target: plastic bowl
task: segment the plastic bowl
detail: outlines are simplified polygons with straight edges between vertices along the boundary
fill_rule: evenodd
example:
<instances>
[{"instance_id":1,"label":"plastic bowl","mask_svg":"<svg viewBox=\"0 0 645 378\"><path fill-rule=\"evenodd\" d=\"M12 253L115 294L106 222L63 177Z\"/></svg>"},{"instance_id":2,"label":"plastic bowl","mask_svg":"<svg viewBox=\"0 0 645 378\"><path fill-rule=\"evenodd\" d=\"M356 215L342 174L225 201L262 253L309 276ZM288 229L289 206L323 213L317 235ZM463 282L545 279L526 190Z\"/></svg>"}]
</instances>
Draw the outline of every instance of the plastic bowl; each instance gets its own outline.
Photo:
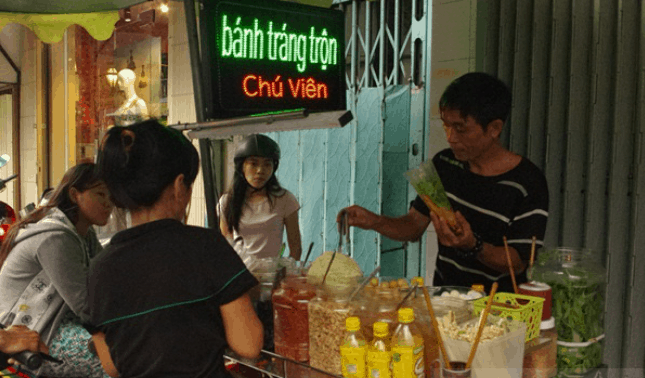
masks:
<instances>
[{"instance_id":1,"label":"plastic bowl","mask_svg":"<svg viewBox=\"0 0 645 378\"><path fill-rule=\"evenodd\" d=\"M437 287L433 294L434 297L438 297L460 299L469 302L476 300L485 296L483 293L476 292L469 287L461 286L441 286Z\"/></svg>"}]
</instances>

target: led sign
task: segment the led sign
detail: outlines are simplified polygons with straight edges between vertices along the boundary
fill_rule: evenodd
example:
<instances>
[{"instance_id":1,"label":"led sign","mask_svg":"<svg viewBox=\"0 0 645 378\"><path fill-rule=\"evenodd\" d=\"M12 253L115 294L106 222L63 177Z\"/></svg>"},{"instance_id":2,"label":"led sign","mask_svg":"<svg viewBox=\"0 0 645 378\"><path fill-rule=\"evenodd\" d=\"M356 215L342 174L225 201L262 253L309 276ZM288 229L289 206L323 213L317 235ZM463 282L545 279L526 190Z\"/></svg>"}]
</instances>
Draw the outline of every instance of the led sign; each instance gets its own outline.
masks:
<instances>
[{"instance_id":1,"label":"led sign","mask_svg":"<svg viewBox=\"0 0 645 378\"><path fill-rule=\"evenodd\" d=\"M219 116L243 115L275 110L305 108L312 111L345 109L344 17L343 12L279 1L218 1L211 6L207 3L205 9L209 55L211 67L212 90L214 111Z\"/></svg>"}]
</instances>

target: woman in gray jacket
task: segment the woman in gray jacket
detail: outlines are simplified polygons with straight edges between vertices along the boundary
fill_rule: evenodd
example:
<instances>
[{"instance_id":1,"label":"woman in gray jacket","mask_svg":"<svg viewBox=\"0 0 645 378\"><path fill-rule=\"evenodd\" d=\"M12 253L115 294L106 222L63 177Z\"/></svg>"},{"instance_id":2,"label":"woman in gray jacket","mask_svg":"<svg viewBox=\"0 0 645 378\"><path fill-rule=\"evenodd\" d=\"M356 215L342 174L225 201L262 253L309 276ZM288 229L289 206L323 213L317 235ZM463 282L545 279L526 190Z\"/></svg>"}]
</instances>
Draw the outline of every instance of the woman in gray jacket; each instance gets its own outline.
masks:
<instances>
[{"instance_id":1,"label":"woman in gray jacket","mask_svg":"<svg viewBox=\"0 0 645 378\"><path fill-rule=\"evenodd\" d=\"M102 250L92 226L106 224L113 208L109 192L105 184L97 175L94 163L80 163L67 172L47 203L11 227L0 249L0 321L3 325L22 324L40 333L52 356L64 360L63 364L46 363L38 373L52 377L104 377L99 360L88 351L89 334L80 324L87 319L86 288L87 276L90 260Z\"/></svg>"}]
</instances>

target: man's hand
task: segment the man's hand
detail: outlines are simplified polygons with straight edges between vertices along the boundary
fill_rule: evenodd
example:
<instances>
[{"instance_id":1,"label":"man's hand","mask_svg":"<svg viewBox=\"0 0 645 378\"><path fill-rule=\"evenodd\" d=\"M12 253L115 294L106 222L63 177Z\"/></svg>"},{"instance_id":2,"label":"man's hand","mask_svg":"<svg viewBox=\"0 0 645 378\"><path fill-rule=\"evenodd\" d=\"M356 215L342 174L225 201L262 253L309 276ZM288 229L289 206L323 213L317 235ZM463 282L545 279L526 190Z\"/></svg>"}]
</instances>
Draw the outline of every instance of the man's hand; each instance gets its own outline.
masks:
<instances>
[{"instance_id":1,"label":"man's hand","mask_svg":"<svg viewBox=\"0 0 645 378\"><path fill-rule=\"evenodd\" d=\"M340 223L344 213L346 215L349 226L359 227L359 228L367 230L372 230L378 221L379 217L378 215L360 206L356 205L352 205L352 206L342 209L337 215L336 223Z\"/></svg>"},{"instance_id":2,"label":"man's hand","mask_svg":"<svg viewBox=\"0 0 645 378\"><path fill-rule=\"evenodd\" d=\"M450 247L466 250L474 248L476 243L476 239L471 229L470 225L458 210L455 214L455 219L458 226L458 231L453 231L446 220L433 212L431 212L431 219L437 234L438 240L441 244Z\"/></svg>"},{"instance_id":3,"label":"man's hand","mask_svg":"<svg viewBox=\"0 0 645 378\"><path fill-rule=\"evenodd\" d=\"M15 325L4 330L0 330L0 351L9 355L18 353L27 350L37 352L48 353L48 347L42 342L38 333L29 329L25 326L21 325Z\"/></svg>"}]
</instances>

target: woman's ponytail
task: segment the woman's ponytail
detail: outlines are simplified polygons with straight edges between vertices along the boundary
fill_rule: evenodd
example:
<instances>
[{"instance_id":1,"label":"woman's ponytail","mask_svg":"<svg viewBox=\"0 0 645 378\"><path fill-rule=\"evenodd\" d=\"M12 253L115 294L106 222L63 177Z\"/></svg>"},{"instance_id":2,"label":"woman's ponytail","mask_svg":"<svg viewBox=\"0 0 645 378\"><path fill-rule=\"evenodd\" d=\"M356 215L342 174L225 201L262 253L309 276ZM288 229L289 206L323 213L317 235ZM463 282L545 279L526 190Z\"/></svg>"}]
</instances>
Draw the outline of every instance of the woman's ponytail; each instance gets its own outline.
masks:
<instances>
[{"instance_id":1,"label":"woman's ponytail","mask_svg":"<svg viewBox=\"0 0 645 378\"><path fill-rule=\"evenodd\" d=\"M147 120L127 127L114 127L108 131L100 149L98 160L99 170L110 191L116 206L120 208L134 209L152 206L160 197L163 191L178 175L183 174L186 185L191 186L195 179L199 168L199 157L197 151L190 141L180 131L161 125L157 120Z\"/></svg>"}]
</instances>

